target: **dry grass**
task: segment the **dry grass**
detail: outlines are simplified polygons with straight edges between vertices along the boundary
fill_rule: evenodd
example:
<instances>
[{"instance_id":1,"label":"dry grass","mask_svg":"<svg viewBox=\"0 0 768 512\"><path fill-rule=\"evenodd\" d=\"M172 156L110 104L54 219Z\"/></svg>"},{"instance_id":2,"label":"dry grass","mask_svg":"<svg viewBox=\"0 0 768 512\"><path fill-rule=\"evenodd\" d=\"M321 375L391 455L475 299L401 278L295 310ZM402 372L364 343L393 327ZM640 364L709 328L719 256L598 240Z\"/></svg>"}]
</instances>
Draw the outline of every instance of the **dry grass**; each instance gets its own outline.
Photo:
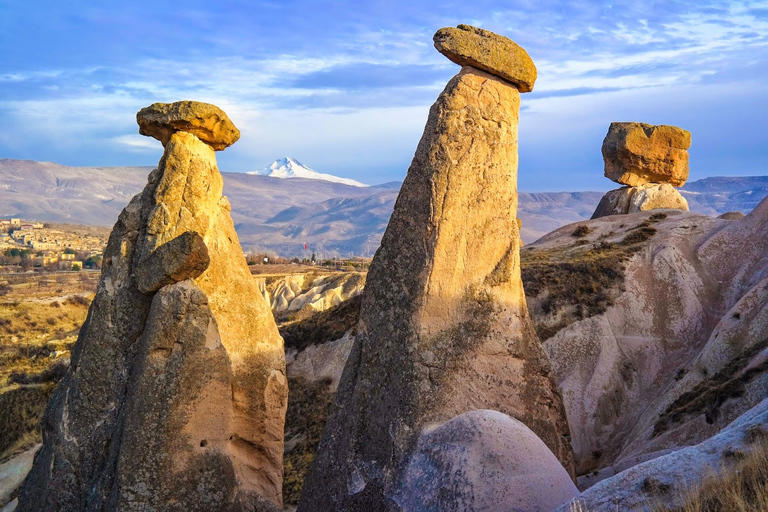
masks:
<instances>
[{"instance_id":1,"label":"dry grass","mask_svg":"<svg viewBox=\"0 0 768 512\"><path fill-rule=\"evenodd\" d=\"M40 374L51 367L55 362L55 356L70 350L85 319L90 301L90 297L70 296L69 298L47 302L37 301L19 301L0 303L0 389L14 382L19 376Z\"/></svg>"},{"instance_id":2,"label":"dry grass","mask_svg":"<svg viewBox=\"0 0 768 512\"><path fill-rule=\"evenodd\" d=\"M529 306L537 333L542 341L548 339L570 323L603 313L611 306L623 289L625 266L630 257L641 249L657 231L648 220L630 229L622 239L614 242L607 241L609 237L602 237L590 242L584 239L592 230L577 228L572 234L578 240L572 244L548 249L526 248L521 251L521 262L522 278Z\"/></svg>"},{"instance_id":3,"label":"dry grass","mask_svg":"<svg viewBox=\"0 0 768 512\"><path fill-rule=\"evenodd\" d=\"M4 390L0 395L0 463L28 449L33 445L41 442L40 423L45 407L56 385L48 382L48 384L16 387Z\"/></svg>"},{"instance_id":4,"label":"dry grass","mask_svg":"<svg viewBox=\"0 0 768 512\"><path fill-rule=\"evenodd\" d=\"M659 506L655 508L655 512L763 512L768 511L768 445L763 441L755 445L755 449L748 454L739 454L744 458L729 469L723 469L719 475L714 475L688 490L683 499L683 505L676 507Z\"/></svg>"},{"instance_id":5,"label":"dry grass","mask_svg":"<svg viewBox=\"0 0 768 512\"><path fill-rule=\"evenodd\" d=\"M749 367L748 366L754 357L768 347L768 338L762 341L732 360L717 374L697 384L689 391L681 395L662 413L654 426L653 437L656 437L669 429L669 427L679 423L693 416L705 415L705 421L709 424L713 424L719 417L721 405L731 398L742 397L746 390L746 385L753 379L762 376L768 368L768 361Z\"/></svg>"},{"instance_id":6,"label":"dry grass","mask_svg":"<svg viewBox=\"0 0 768 512\"><path fill-rule=\"evenodd\" d=\"M355 328L358 322L362 298L360 294L325 311L316 313L305 319L286 324L280 326L280 332L284 339L286 349L294 348L298 350L303 350L313 344L317 345L343 337L346 332Z\"/></svg>"},{"instance_id":7,"label":"dry grass","mask_svg":"<svg viewBox=\"0 0 768 512\"><path fill-rule=\"evenodd\" d=\"M57 382L65 375L69 362L69 352L74 345L80 328L85 319L95 285L91 275L72 275L33 274L9 277L14 285L0 302L0 461L6 460L40 441L40 422L45 406Z\"/></svg>"}]
</instances>

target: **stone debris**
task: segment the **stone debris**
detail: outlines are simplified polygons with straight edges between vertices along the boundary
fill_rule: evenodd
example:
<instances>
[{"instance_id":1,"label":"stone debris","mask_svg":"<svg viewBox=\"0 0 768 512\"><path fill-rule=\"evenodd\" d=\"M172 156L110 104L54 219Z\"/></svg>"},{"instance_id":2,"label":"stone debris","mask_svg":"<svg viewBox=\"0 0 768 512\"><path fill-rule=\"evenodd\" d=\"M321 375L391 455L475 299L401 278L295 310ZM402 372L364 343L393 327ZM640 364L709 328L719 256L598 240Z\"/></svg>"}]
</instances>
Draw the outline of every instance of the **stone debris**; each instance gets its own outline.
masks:
<instances>
[{"instance_id":1,"label":"stone debris","mask_svg":"<svg viewBox=\"0 0 768 512\"><path fill-rule=\"evenodd\" d=\"M162 142L163 146L167 144L172 134L180 131L190 133L194 135L218 152L235 143L240 138L240 132L225 113L215 105L194 101L180 101L171 104L155 103L140 110L137 114L137 120L140 134L152 137Z\"/></svg>"},{"instance_id":2,"label":"stone debris","mask_svg":"<svg viewBox=\"0 0 768 512\"><path fill-rule=\"evenodd\" d=\"M573 456L564 408L547 360L529 317L520 276L517 212L517 135L520 92L512 83L467 65L450 82L434 104L381 245L370 266L356 336L321 443L304 485L299 511L332 510L397 510L397 488L420 437L433 427L474 409L493 409L521 421L535 433L565 467L564 472L573 476Z\"/></svg>"},{"instance_id":3,"label":"stone debris","mask_svg":"<svg viewBox=\"0 0 768 512\"><path fill-rule=\"evenodd\" d=\"M523 93L532 91L537 77L537 70L531 58L525 50L513 41L505 37L483 29L460 23L456 28L450 27L442 28L437 31L433 38L435 48L453 62L462 66L471 66L489 73L512 83Z\"/></svg>"},{"instance_id":4,"label":"stone debris","mask_svg":"<svg viewBox=\"0 0 768 512\"><path fill-rule=\"evenodd\" d=\"M19 496L18 511L103 510L276 511L282 504L283 427L287 402L284 347L269 307L249 271L234 228L213 148L234 143L238 131L219 108L195 102L181 102L169 105L155 104L137 115L143 132L162 139L166 148L158 168L151 173L146 187L122 212L110 235L97 292L72 354L72 365L48 405L43 422L44 442Z\"/></svg>"},{"instance_id":5,"label":"stone debris","mask_svg":"<svg viewBox=\"0 0 768 512\"><path fill-rule=\"evenodd\" d=\"M691 133L675 126L661 125L657 126L634 122L612 122L602 145L605 176L613 181L628 186L607 192L592 217L593 219L608 215L617 215L662 208L688 210L688 203L674 187L680 187L687 181L689 172L689 160L687 151L691 144Z\"/></svg>"}]
</instances>

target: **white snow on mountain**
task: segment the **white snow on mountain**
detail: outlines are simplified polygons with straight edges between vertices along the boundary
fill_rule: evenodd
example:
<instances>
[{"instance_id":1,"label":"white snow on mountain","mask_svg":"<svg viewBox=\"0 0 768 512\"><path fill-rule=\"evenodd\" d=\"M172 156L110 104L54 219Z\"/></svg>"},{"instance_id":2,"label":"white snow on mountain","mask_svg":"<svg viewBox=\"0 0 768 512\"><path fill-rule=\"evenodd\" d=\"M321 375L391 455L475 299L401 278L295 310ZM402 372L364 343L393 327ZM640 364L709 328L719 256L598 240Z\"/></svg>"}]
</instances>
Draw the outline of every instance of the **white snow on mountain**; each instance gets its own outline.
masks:
<instances>
[{"instance_id":1,"label":"white snow on mountain","mask_svg":"<svg viewBox=\"0 0 768 512\"><path fill-rule=\"evenodd\" d=\"M321 180L349 185L359 187L368 187L368 185L362 183L351 179L338 177L330 174L320 173L289 157L284 157L275 161L267 167L261 170L248 172L247 174L269 176L283 179L294 178L301 178Z\"/></svg>"}]
</instances>

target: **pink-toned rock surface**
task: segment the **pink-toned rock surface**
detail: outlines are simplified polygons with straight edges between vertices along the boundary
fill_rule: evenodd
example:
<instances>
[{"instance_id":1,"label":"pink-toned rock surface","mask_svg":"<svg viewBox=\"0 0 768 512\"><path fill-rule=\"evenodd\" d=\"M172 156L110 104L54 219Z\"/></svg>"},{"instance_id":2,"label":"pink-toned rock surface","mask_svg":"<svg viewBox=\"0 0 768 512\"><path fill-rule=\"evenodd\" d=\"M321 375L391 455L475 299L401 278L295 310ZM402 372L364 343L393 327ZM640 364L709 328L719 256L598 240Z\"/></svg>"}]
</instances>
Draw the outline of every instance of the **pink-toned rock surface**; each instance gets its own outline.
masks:
<instances>
[{"instance_id":1,"label":"pink-toned rock surface","mask_svg":"<svg viewBox=\"0 0 768 512\"><path fill-rule=\"evenodd\" d=\"M649 183L633 187L624 187L607 192L603 197L591 218L594 219L610 215L621 215L657 209L674 209L688 211L689 207L685 198L674 188L668 184Z\"/></svg>"},{"instance_id":2,"label":"pink-toned rock surface","mask_svg":"<svg viewBox=\"0 0 768 512\"><path fill-rule=\"evenodd\" d=\"M573 437L573 444L580 476L596 470L601 478L645 460L710 438L768 395L768 381L765 377L768 366L768 259L768 239L763 235L768 227L768 200L764 200L752 213L738 220L719 219L686 212L665 211L665 217L649 223L652 213L606 217L582 223L592 230L578 243L603 251L607 244L619 243L628 230L644 223L656 231L626 264L621 292L604 313L570 323L544 342L564 398ZM573 226L565 226L528 247L563 247L574 243ZM582 481L586 486L594 483L595 477Z\"/></svg>"}]
</instances>

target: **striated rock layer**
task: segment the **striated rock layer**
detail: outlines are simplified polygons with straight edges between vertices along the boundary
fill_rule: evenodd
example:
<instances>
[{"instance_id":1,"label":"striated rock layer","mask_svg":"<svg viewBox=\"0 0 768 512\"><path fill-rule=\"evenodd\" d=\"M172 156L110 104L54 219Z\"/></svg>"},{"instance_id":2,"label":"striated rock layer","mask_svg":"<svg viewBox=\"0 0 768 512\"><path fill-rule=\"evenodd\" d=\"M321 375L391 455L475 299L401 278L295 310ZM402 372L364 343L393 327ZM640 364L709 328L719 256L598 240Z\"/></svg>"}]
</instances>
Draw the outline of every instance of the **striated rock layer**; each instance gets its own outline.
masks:
<instances>
[{"instance_id":1,"label":"striated rock layer","mask_svg":"<svg viewBox=\"0 0 768 512\"><path fill-rule=\"evenodd\" d=\"M328 424L305 485L299 510L407 510L395 495L405 467L423 431L473 409L493 409L520 420L538 435L572 475L573 461L564 409L545 355L529 318L520 277L517 211L517 139L519 91L509 83L469 66L451 80L431 109L427 124L379 249L371 265L363 298L358 333L343 375Z\"/></svg>"},{"instance_id":2,"label":"striated rock layer","mask_svg":"<svg viewBox=\"0 0 768 512\"><path fill-rule=\"evenodd\" d=\"M43 427L44 445L21 492L18 510L275 510L281 503L283 430L287 393L283 344L268 306L250 275L234 229L213 149L191 133L176 131L169 136L159 167L150 174L146 188L123 210L110 236L97 292L73 352L71 369L59 386L46 410Z\"/></svg>"}]
</instances>

